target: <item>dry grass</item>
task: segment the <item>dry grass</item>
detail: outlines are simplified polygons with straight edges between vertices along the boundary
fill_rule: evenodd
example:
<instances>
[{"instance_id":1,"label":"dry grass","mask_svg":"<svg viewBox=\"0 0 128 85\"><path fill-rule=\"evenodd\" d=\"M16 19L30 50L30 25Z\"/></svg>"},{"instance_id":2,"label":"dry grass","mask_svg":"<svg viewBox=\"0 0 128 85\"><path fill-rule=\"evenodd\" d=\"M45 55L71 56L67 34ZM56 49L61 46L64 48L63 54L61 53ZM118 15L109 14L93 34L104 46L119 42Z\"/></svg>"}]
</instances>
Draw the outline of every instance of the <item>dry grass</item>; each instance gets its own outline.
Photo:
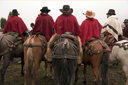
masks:
<instances>
[{"instance_id":1,"label":"dry grass","mask_svg":"<svg viewBox=\"0 0 128 85\"><path fill-rule=\"evenodd\" d=\"M19 62L17 61L20 61L20 58L15 58L12 64L11 63L7 69L5 76L5 85L24 85L24 77L21 77L21 72L20 74L21 70L20 72L21 68L21 65L17 63ZM116 68L111 65L113 64L109 64L109 85L125 85L125 81L126 81L125 75L121 68L121 67L120 63ZM39 69L37 73L36 80L36 85L55 85L55 81L50 79L50 77L44 77L44 62L42 62ZM92 85L94 84L93 81L95 79L93 74L92 71L91 66L88 66L87 69L87 73L86 77L87 81L87 85ZM74 84L76 85L83 85L82 83L84 79L83 78L83 67L82 65L79 69L79 79L77 83ZM2 65L1 63L3 62L1 59L0 63L0 67L1 69Z\"/></svg>"}]
</instances>

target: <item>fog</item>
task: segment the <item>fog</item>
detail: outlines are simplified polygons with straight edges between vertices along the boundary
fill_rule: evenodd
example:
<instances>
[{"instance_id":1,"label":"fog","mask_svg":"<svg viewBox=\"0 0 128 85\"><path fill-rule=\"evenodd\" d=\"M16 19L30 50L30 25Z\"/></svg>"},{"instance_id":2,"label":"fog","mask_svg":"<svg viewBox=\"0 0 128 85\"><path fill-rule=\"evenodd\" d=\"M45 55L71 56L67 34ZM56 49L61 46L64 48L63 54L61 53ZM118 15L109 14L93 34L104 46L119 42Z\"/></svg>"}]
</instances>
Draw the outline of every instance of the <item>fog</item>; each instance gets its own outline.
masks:
<instances>
[{"instance_id":1,"label":"fog","mask_svg":"<svg viewBox=\"0 0 128 85\"><path fill-rule=\"evenodd\" d=\"M128 0L125 1L0 1L0 18L2 18L2 17L7 19L9 12L13 10L13 9L17 9L20 15L19 15L25 23L29 30L30 28L31 30L30 24L31 22L35 23L35 20L38 15L39 13L40 15L40 8L41 10L43 6L47 6L51 11L48 13L53 17L54 21L55 21L57 17L61 14L63 14L58 10L61 9L62 9L64 4L70 5L70 8L73 8L73 13L72 13L77 19L79 24L81 24L84 19L87 18L82 14L84 13L88 10L91 10L96 13L95 17L103 26L107 18L106 13L107 13L109 9L115 9L116 15L119 19L120 22L123 26L123 23L124 19L128 18L128 10L127 12L128 4Z\"/></svg>"}]
</instances>

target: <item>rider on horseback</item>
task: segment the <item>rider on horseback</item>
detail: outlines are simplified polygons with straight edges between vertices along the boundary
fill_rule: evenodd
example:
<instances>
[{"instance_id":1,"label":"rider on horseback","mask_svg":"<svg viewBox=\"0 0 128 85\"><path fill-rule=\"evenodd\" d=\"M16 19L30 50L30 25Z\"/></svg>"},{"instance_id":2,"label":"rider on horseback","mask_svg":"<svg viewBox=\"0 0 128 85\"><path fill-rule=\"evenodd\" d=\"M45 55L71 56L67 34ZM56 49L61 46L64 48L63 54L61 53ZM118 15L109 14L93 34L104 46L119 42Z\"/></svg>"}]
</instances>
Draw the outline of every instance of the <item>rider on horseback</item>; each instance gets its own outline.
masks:
<instances>
[{"instance_id":1,"label":"rider on horseback","mask_svg":"<svg viewBox=\"0 0 128 85\"><path fill-rule=\"evenodd\" d=\"M102 27L102 26L98 21L98 20L93 17L95 17L95 13L90 10L88 10L87 9L86 14L83 14L87 17L86 18L82 23L80 27L81 31L80 35L79 35L81 39L82 44L83 48L85 44L85 47L89 42L95 39L100 39L100 34Z\"/></svg>"},{"instance_id":2,"label":"rider on horseback","mask_svg":"<svg viewBox=\"0 0 128 85\"><path fill-rule=\"evenodd\" d=\"M26 31L28 30L25 24L21 18L17 16L20 14L18 13L17 9L13 9L12 12L12 16L10 16L6 22L3 33L4 34L9 32L13 32L14 34L19 33L17 35L21 37L23 38L21 39L23 39L28 36L28 33ZM10 34L11 34L12 33L10 33Z\"/></svg>"},{"instance_id":3,"label":"rider on horseback","mask_svg":"<svg viewBox=\"0 0 128 85\"><path fill-rule=\"evenodd\" d=\"M75 39L76 41L79 52L79 54L77 58L77 63L80 64L82 63L82 50L80 38L78 36L80 33L79 25L75 16L73 14L72 16L73 9L69 7L71 6L67 5L64 5L62 10L61 8L60 10L63 14L60 15L57 19L53 26L53 30L54 29L56 33L52 36L48 44L47 51L46 55L45 53L45 57L48 61L52 61L51 50L51 46L52 48L53 43L61 37L60 35L63 34L68 31L68 32L72 32L75 37L73 37L77 39Z\"/></svg>"},{"instance_id":4,"label":"rider on horseback","mask_svg":"<svg viewBox=\"0 0 128 85\"><path fill-rule=\"evenodd\" d=\"M34 27L32 31L32 35L34 35L38 33L42 33L44 36L45 34L45 36L47 40L48 41L49 41L51 37L54 33L54 29L53 31L52 27L54 23L53 18L49 15L47 14L52 10L50 10L46 7L42 7L41 11L40 9L41 12L36 19L36 21Z\"/></svg>"},{"instance_id":5,"label":"rider on horseback","mask_svg":"<svg viewBox=\"0 0 128 85\"><path fill-rule=\"evenodd\" d=\"M123 32L122 34L122 30L119 20L118 22L118 17L114 15L117 15L115 14L115 10L113 9L109 9L108 13L107 14L107 18L108 18L102 29L101 33L105 35L101 36L105 39L103 40L107 40L106 43L111 44L116 42L117 40L118 42L118 38L122 36Z\"/></svg>"},{"instance_id":6,"label":"rider on horseback","mask_svg":"<svg viewBox=\"0 0 128 85\"><path fill-rule=\"evenodd\" d=\"M125 26L123 30L123 36L124 36L128 38L128 32L127 34L128 30L128 19L125 19L124 22Z\"/></svg>"}]
</instances>

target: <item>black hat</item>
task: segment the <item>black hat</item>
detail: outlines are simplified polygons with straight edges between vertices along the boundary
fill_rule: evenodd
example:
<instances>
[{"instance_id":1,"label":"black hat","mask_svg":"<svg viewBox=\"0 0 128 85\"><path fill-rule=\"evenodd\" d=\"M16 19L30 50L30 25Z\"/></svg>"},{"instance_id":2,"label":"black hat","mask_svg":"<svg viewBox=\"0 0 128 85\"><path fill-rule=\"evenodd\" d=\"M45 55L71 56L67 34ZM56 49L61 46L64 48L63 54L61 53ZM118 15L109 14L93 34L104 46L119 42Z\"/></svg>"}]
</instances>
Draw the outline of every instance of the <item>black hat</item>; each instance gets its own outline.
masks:
<instances>
[{"instance_id":1,"label":"black hat","mask_svg":"<svg viewBox=\"0 0 128 85\"><path fill-rule=\"evenodd\" d=\"M73 11L72 7L71 9L69 5L64 5L62 10L61 8L60 11L64 14L71 14Z\"/></svg>"},{"instance_id":2,"label":"black hat","mask_svg":"<svg viewBox=\"0 0 128 85\"><path fill-rule=\"evenodd\" d=\"M51 10L46 7L41 7L43 8L39 10L42 12L47 12L47 13L51 11Z\"/></svg>"},{"instance_id":3,"label":"black hat","mask_svg":"<svg viewBox=\"0 0 128 85\"><path fill-rule=\"evenodd\" d=\"M109 15L116 15L115 12L115 10L113 9L109 9L108 13L106 14Z\"/></svg>"},{"instance_id":4,"label":"black hat","mask_svg":"<svg viewBox=\"0 0 128 85\"><path fill-rule=\"evenodd\" d=\"M29 24L32 26L34 26L34 23Z\"/></svg>"},{"instance_id":5,"label":"black hat","mask_svg":"<svg viewBox=\"0 0 128 85\"><path fill-rule=\"evenodd\" d=\"M124 23L128 23L128 19L126 19L125 18Z\"/></svg>"},{"instance_id":6,"label":"black hat","mask_svg":"<svg viewBox=\"0 0 128 85\"><path fill-rule=\"evenodd\" d=\"M18 11L16 10L18 9L13 9L12 11L12 15L19 15Z\"/></svg>"}]
</instances>

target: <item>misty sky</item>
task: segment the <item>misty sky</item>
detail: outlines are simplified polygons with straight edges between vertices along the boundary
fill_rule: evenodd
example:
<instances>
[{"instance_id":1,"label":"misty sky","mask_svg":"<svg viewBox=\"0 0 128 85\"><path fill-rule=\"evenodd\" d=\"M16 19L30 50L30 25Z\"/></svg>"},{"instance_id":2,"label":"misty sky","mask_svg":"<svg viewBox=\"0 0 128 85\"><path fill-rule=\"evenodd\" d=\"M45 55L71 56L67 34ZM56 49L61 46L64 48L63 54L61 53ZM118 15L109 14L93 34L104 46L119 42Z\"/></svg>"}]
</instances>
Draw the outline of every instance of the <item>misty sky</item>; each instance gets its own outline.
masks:
<instances>
[{"instance_id":1,"label":"misty sky","mask_svg":"<svg viewBox=\"0 0 128 85\"><path fill-rule=\"evenodd\" d=\"M128 9L127 11L128 5L128 0L123 0L125 1L0 1L0 18L2 18L2 17L7 19L9 12L13 10L11 9L17 9L20 15L19 15L25 23L28 28L31 29L30 24L31 22L35 23L35 20L38 15L39 13L40 15L40 8L41 10L43 6L46 6L52 11L48 13L53 17L54 21L55 21L57 17L61 14L63 14L58 10L63 8L63 5L67 4L70 5L71 8L73 8L73 15L75 15L80 25L85 18L86 17L82 14L84 13L88 10L90 10L94 11L96 15L95 17L103 26L105 22L107 17L106 14L107 13L109 9L115 9L116 13L116 15L119 19L120 23L123 24L124 19L128 18Z\"/></svg>"}]
</instances>

